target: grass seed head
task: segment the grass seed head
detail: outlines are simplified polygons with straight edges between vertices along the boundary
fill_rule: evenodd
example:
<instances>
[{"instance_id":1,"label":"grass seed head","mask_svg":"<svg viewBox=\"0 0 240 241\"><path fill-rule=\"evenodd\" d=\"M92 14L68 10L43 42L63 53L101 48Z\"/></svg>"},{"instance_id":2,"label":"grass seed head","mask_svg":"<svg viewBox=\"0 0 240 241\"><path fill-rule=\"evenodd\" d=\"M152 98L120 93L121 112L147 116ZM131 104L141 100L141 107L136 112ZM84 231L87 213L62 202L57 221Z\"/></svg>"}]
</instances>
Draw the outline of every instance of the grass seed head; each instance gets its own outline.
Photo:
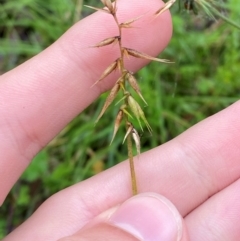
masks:
<instances>
[{"instance_id":1,"label":"grass seed head","mask_svg":"<svg viewBox=\"0 0 240 241\"><path fill-rule=\"evenodd\" d=\"M117 42L117 40L118 42L120 37L118 36L113 37L107 38L101 41L95 45L89 47L101 47L109 45Z\"/></svg>"}]
</instances>

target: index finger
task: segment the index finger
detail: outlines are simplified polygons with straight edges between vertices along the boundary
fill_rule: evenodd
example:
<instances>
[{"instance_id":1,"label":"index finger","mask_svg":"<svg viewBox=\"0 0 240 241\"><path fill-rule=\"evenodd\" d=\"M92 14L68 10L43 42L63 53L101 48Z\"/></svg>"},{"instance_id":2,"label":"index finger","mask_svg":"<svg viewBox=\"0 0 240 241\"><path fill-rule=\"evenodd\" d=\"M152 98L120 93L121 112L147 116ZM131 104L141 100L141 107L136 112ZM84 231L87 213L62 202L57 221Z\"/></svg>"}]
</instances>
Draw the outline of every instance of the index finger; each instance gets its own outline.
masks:
<instances>
[{"instance_id":1,"label":"index finger","mask_svg":"<svg viewBox=\"0 0 240 241\"><path fill-rule=\"evenodd\" d=\"M0 109L1 113L0 124L0 196L0 205L9 190L37 152L44 146L71 120L103 92L111 86L116 79L116 75L112 75L98 87L89 88L96 81L104 69L119 56L118 49L110 46L99 49L93 49L87 48L107 37L116 35L117 31L115 23L110 19L112 16L98 12L82 20L74 26L55 43L37 56L15 69L0 77ZM166 13L150 23L142 20L140 28L131 29L123 40L123 44L130 48L134 48L153 56L160 52L167 44L170 38L172 29L170 15ZM129 1L123 0L118 2L118 12L120 21L132 19L133 17L142 15L147 9L151 12L159 8L162 3L157 0L151 0L151 4L142 0L135 0ZM146 61L135 59L128 62L128 67L132 72L145 65Z\"/></svg>"}]
</instances>

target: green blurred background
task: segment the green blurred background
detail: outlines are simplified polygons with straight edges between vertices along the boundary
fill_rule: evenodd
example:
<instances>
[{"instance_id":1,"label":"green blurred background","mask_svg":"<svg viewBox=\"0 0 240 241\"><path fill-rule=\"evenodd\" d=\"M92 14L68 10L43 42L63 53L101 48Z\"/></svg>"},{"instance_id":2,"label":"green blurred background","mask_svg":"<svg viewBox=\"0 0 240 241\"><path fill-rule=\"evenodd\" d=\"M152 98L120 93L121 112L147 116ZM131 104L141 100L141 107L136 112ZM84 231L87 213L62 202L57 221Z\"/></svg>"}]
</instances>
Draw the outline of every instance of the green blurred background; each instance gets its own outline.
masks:
<instances>
[{"instance_id":1,"label":"green blurred background","mask_svg":"<svg viewBox=\"0 0 240 241\"><path fill-rule=\"evenodd\" d=\"M201 13L197 17L183 10L179 12L176 7L173 11L174 32L172 41L165 51L161 54L161 58L167 58L176 62L172 65L152 63L140 71L137 75L143 94L150 107L144 109L149 122L153 129L154 133L151 137L146 130L142 135L142 151L152 148L173 138L196 123L231 104L239 98L240 90L240 32L219 20L213 21ZM121 144L124 133L124 127L118 134L113 144L109 146L113 128L112 124L116 115L117 110L111 107L95 127L94 122L106 98L105 94L77 117L41 152L36 156L28 169L14 187L0 210L0 238L4 237L33 213L43 201L56 192L66 187L98 173L127 158L126 146ZM92 0L0 0L0 74L6 72L40 52L52 43L77 21L93 11L83 8L83 4L96 5L96 1ZM228 0L229 16L238 23L240 18L240 5L238 0Z\"/></svg>"}]
</instances>

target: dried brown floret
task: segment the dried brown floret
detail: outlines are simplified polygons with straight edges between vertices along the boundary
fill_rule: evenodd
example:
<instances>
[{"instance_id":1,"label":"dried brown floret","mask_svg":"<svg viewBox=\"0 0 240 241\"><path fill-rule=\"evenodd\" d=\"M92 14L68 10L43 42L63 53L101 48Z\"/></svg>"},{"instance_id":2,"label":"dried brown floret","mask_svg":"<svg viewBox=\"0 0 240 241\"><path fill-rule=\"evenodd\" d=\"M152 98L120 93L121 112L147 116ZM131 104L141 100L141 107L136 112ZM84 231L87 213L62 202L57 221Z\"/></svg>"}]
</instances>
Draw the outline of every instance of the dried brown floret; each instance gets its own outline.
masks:
<instances>
[{"instance_id":1,"label":"dried brown floret","mask_svg":"<svg viewBox=\"0 0 240 241\"><path fill-rule=\"evenodd\" d=\"M84 6L97 11L101 11L106 13L111 14L109 11L110 10L99 8L93 7L88 5L84 5Z\"/></svg>"},{"instance_id":2,"label":"dried brown floret","mask_svg":"<svg viewBox=\"0 0 240 241\"><path fill-rule=\"evenodd\" d=\"M132 131L132 136L136 146L138 156L139 154L140 156L140 145L141 147L140 137L136 129L134 127Z\"/></svg>"},{"instance_id":3,"label":"dried brown floret","mask_svg":"<svg viewBox=\"0 0 240 241\"><path fill-rule=\"evenodd\" d=\"M100 77L91 87L95 86L97 84L111 73L115 70L116 70L116 69L118 65L119 59L118 59L115 61L107 67L103 73Z\"/></svg>"},{"instance_id":4,"label":"dried brown floret","mask_svg":"<svg viewBox=\"0 0 240 241\"><path fill-rule=\"evenodd\" d=\"M107 38L103 40L95 45L89 47L101 47L109 45L117 42L118 40L119 42L120 37L118 36L113 37Z\"/></svg>"},{"instance_id":5,"label":"dried brown floret","mask_svg":"<svg viewBox=\"0 0 240 241\"><path fill-rule=\"evenodd\" d=\"M153 57L139 51L132 49L128 48L124 48L125 52L127 52L128 55L138 58L142 58L143 59L155 61L165 63L173 63L168 60L166 59L161 59Z\"/></svg>"},{"instance_id":6,"label":"dried brown floret","mask_svg":"<svg viewBox=\"0 0 240 241\"><path fill-rule=\"evenodd\" d=\"M132 27L131 24L135 22L144 16L144 14L140 16L132 19L124 22L120 24L120 27L123 28L131 28Z\"/></svg>"},{"instance_id":7,"label":"dried brown floret","mask_svg":"<svg viewBox=\"0 0 240 241\"><path fill-rule=\"evenodd\" d=\"M114 15L115 13L115 8L112 3L111 0L101 0L102 3L106 6L110 13Z\"/></svg>"},{"instance_id":8,"label":"dried brown floret","mask_svg":"<svg viewBox=\"0 0 240 241\"><path fill-rule=\"evenodd\" d=\"M155 15L158 16L160 15L171 7L176 1L177 0L168 0L170 1L166 2L164 6L159 9L159 10L155 12Z\"/></svg>"},{"instance_id":9,"label":"dried brown floret","mask_svg":"<svg viewBox=\"0 0 240 241\"><path fill-rule=\"evenodd\" d=\"M133 130L133 126L129 121L127 124L127 131L124 137L123 142L124 143L126 139L132 131Z\"/></svg>"},{"instance_id":10,"label":"dried brown floret","mask_svg":"<svg viewBox=\"0 0 240 241\"><path fill-rule=\"evenodd\" d=\"M101 111L96 121L97 123L98 121L102 116L105 112L106 110L110 105L113 101L117 95L119 90L120 90L120 86L117 82L111 90L110 93L107 98Z\"/></svg>"}]
</instances>

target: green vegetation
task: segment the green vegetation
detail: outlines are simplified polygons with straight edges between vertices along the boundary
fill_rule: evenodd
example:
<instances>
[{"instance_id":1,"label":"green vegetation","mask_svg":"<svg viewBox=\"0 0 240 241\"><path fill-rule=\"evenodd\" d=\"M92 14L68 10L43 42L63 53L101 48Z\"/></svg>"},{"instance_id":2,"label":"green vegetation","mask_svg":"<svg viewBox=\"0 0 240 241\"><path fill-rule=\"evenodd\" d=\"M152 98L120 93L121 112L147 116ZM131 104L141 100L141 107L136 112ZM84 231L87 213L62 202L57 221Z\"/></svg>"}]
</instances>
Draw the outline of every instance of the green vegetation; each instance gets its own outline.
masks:
<instances>
[{"instance_id":1,"label":"green vegetation","mask_svg":"<svg viewBox=\"0 0 240 241\"><path fill-rule=\"evenodd\" d=\"M239 98L240 90L240 31L220 21L213 21L202 15L194 16L183 11L177 14L177 9L173 9L174 15L174 32L172 41L161 57L175 61L175 64L167 65L156 63L152 63L137 74L144 97L149 105L144 111L153 130L153 137L146 130L141 137L142 151L148 150L173 138L196 123L233 103ZM126 147L121 144L124 133L123 127L119 132L111 146L109 146L112 137L113 125L108 124L114 122L116 111L111 106L95 127L93 122L97 117L106 98L105 94L77 117L40 153L34 159L30 166L12 190L0 211L0 239L21 223L48 197L59 190L89 177L127 158ZM51 44L75 22L89 13L89 9L82 9L82 0L63 0L59 1L53 0L9 0L0 2L0 72L3 73L30 58ZM229 16L237 22L240 18L240 6L238 0L229 0ZM95 5L95 1L84 1L84 4Z\"/></svg>"}]
</instances>

